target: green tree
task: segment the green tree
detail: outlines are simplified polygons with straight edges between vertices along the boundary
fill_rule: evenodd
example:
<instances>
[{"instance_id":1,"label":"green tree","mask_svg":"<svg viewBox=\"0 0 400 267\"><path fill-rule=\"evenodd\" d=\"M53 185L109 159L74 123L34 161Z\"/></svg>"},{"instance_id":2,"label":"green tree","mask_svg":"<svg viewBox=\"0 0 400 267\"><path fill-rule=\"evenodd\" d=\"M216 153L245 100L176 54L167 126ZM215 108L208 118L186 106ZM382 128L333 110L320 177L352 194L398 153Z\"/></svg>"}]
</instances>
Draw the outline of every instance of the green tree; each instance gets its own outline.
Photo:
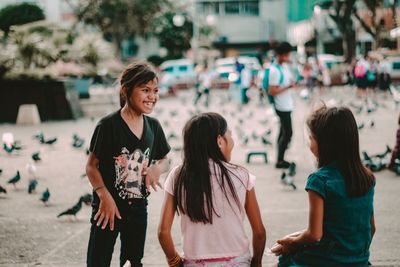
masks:
<instances>
[{"instance_id":1,"label":"green tree","mask_svg":"<svg viewBox=\"0 0 400 267\"><path fill-rule=\"evenodd\" d=\"M186 51L191 47L190 41L192 37L193 33L193 24L191 20L186 16L184 16L185 20L182 26L178 26L174 25L173 20L174 16L178 13L170 11L165 13L157 20L155 24L156 30L156 35L158 38L161 46L166 48L168 52L167 58L172 59L181 58Z\"/></svg>"},{"instance_id":2,"label":"green tree","mask_svg":"<svg viewBox=\"0 0 400 267\"><path fill-rule=\"evenodd\" d=\"M69 1L67 0L79 20L98 27L102 31L105 36L110 36L114 45L117 53L120 57L121 53L122 41L126 38L134 37L138 35L145 36L150 33L152 28L154 19L162 15L160 14L172 5L168 0L153 0L149 1L137 0L115 0L111 1L107 0L91 0Z\"/></svg>"},{"instance_id":3,"label":"green tree","mask_svg":"<svg viewBox=\"0 0 400 267\"><path fill-rule=\"evenodd\" d=\"M12 5L7 6L0 10L0 28L4 33L7 38L11 26L16 25L20 25L28 23L45 19L43 11L37 6L33 4L27 3L20 4Z\"/></svg>"},{"instance_id":4,"label":"green tree","mask_svg":"<svg viewBox=\"0 0 400 267\"><path fill-rule=\"evenodd\" d=\"M367 23L358 13L355 8L353 14L360 23L364 30L372 36L374 40L373 45L373 49L376 49L380 47L382 43L382 33L384 29L384 20L382 12L379 16L377 10L383 8L383 0L363 0L363 1L367 8L371 17L370 23ZM397 0L393 0L390 7L392 11L392 17L396 27L396 9L398 1Z\"/></svg>"},{"instance_id":5,"label":"green tree","mask_svg":"<svg viewBox=\"0 0 400 267\"><path fill-rule=\"evenodd\" d=\"M351 62L352 58L354 58L355 54L356 42L356 35L353 21L352 14L356 0L345 0L347 1L339 0L334 0L329 10L330 17L334 20L342 36L342 43L344 55L346 62Z\"/></svg>"}]
</instances>

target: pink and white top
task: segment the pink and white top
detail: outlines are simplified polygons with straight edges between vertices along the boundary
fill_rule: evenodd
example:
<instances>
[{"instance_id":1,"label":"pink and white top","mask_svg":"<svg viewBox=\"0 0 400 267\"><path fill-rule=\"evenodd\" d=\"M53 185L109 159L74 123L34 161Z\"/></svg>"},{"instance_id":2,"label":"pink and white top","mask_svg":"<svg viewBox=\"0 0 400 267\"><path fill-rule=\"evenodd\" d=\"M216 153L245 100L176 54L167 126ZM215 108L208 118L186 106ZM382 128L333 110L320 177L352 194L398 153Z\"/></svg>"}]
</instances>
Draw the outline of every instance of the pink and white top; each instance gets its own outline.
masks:
<instances>
[{"instance_id":1,"label":"pink and white top","mask_svg":"<svg viewBox=\"0 0 400 267\"><path fill-rule=\"evenodd\" d=\"M214 207L219 217L214 214L212 224L196 223L192 222L187 215L180 214L181 224L181 231L183 242L183 250L185 259L215 259L241 256L249 253L249 242L244 229L244 220L246 215L245 208L246 193L254 187L256 178L245 169L228 163L223 163L227 168L237 193L240 204L240 208L230 194L229 188L226 189L230 200L229 204L220 186L221 172L219 166L210 160L210 167ZM174 195L174 186L177 173L179 166L173 168L166 179L164 188L169 194Z\"/></svg>"}]
</instances>

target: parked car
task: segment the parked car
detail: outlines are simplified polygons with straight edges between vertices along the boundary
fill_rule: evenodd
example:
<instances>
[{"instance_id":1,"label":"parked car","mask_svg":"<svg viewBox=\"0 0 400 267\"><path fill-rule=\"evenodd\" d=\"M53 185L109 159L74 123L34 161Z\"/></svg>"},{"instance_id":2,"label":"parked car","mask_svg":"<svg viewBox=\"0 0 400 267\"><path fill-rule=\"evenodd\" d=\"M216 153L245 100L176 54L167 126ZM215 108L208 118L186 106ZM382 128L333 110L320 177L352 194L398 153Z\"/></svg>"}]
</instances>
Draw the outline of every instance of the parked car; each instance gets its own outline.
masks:
<instances>
[{"instance_id":1,"label":"parked car","mask_svg":"<svg viewBox=\"0 0 400 267\"><path fill-rule=\"evenodd\" d=\"M190 60L186 59L180 59L178 60L169 60L164 62L159 66L162 72L160 82L160 88L162 87L178 89L185 89L193 87L196 79L196 75L194 69L194 64Z\"/></svg>"},{"instance_id":2,"label":"parked car","mask_svg":"<svg viewBox=\"0 0 400 267\"><path fill-rule=\"evenodd\" d=\"M236 58L239 63L244 65L252 69L253 73L253 77L256 77L259 69L261 69L261 66L257 58L253 57L243 56L236 57L231 57L216 59L215 64L216 70L219 75L219 79L214 83L216 83L216 87L221 88L229 88L230 80L229 82L229 77L233 73L235 73L235 64Z\"/></svg>"}]
</instances>

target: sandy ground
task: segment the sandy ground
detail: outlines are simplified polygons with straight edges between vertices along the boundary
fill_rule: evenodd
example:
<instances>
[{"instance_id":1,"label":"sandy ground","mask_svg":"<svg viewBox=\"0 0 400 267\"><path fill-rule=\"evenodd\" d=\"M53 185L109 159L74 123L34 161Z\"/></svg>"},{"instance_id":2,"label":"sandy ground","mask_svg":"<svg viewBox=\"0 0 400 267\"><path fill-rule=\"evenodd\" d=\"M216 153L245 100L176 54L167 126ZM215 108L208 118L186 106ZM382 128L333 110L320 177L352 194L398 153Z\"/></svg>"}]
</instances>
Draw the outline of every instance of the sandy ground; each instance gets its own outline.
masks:
<instances>
[{"instance_id":1,"label":"sandy ground","mask_svg":"<svg viewBox=\"0 0 400 267\"><path fill-rule=\"evenodd\" d=\"M89 223L90 207L84 206L76 218L56 218L57 214L75 204L81 195L92 192L87 179L79 177L84 173L86 158L85 151L98 118L84 118L76 121L48 122L35 126L0 125L0 134L12 132L16 140L20 140L25 147L19 154L7 155L4 151L0 151L0 169L4 170L0 177L0 185L6 188L9 193L0 195L0 266L85 266L86 251L89 234ZM274 168L276 147L275 142L278 131L278 123L271 108L267 105L259 106L256 100L255 91L251 92L255 100L248 105L241 108L234 102L225 102L226 92L212 92L210 109L224 114L235 133L240 128L250 135L254 132L258 135L268 129L272 130L271 139L273 146L262 146L260 141L251 140L247 146L243 146L236 136L236 144L233 154L233 162L246 166L249 170L257 176L256 190L262 215L268 234L267 247L271 247L276 239L284 235L306 227L308 206L306 193L303 189L308 175L315 169L315 162L307 146L308 142L304 122L313 104L296 97L296 107L293 118L294 126L294 137L286 157L296 162L298 167L295 180L298 190L294 191L280 182L280 171ZM400 188L400 178L388 171L383 171L376 174L377 180L375 200L375 211L377 230L371 249L371 261L374 266L400 266L400 199L398 195ZM365 127L360 132L361 149L373 154L383 152L386 144L393 146L397 127L398 111L391 100L378 96L380 106L376 111L369 114L365 110L356 116L359 124L364 123ZM181 92L178 97L161 99L153 115L161 121L167 135L172 133L180 135L182 126L195 110L192 104L193 92ZM164 255L159 245L156 234L163 194L159 192L150 196L148 227L144 261L144 266L166 266ZM30 177L26 167L32 153L40 150L43 162L37 164L37 177L39 182L36 194L29 195L27 191L28 181ZM322 97L329 103L342 103L346 105L358 101L353 98L354 92L349 88L334 88ZM269 164L264 164L260 158L254 158L251 164L245 164L245 154L250 149L263 149L268 152ZM43 131L46 137L58 136L58 142L52 146L42 146L31 137L36 131ZM75 149L71 145L74 132L85 138L86 142L84 149ZM14 175L18 169L21 174L21 180L14 189L6 181ZM48 187L52 195L47 207L39 200L41 194ZM178 223L174 223L174 237L177 247L181 247ZM266 267L276 262L276 258L266 253L263 260ZM180 162L180 151L172 151L170 157L175 165ZM117 240L112 266L118 266L119 245ZM182 145L179 140L171 140L170 145L177 150ZM369 124L372 119L376 124L372 129ZM250 227L246 221L246 228L250 236ZM176 116L172 117L171 111L177 112ZM105 107L109 110L115 107Z\"/></svg>"}]
</instances>

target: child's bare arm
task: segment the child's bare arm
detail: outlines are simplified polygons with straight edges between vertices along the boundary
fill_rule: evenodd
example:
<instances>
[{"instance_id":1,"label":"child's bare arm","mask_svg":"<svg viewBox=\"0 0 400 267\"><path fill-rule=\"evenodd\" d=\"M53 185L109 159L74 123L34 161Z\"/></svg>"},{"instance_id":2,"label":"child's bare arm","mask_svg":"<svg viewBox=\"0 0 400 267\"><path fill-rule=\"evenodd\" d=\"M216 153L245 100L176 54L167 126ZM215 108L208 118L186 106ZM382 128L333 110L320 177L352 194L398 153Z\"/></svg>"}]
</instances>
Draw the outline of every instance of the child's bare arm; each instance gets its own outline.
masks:
<instances>
[{"instance_id":1,"label":"child's bare arm","mask_svg":"<svg viewBox=\"0 0 400 267\"><path fill-rule=\"evenodd\" d=\"M294 236L289 235L276 242L282 246L276 254L279 255L283 253L290 253L296 250L301 244L318 242L322 237L323 233L323 223L324 203L324 199L317 193L311 190L308 191L310 209L309 216L309 225L306 230L302 231L300 235Z\"/></svg>"},{"instance_id":2,"label":"child's bare arm","mask_svg":"<svg viewBox=\"0 0 400 267\"><path fill-rule=\"evenodd\" d=\"M161 214L160 220L158 228L158 237L159 241L168 261L173 260L178 254L175 248L171 234L171 230L174 218L175 212L174 204L174 200L172 195L166 192L165 195L163 204Z\"/></svg>"},{"instance_id":3,"label":"child's bare arm","mask_svg":"<svg viewBox=\"0 0 400 267\"><path fill-rule=\"evenodd\" d=\"M105 186L103 179L98 169L99 160L94 153L90 153L86 166L86 172L90 182L95 191L100 199L100 203L98 211L94 218L97 222L97 226L101 225L104 230L108 223L110 224L110 230L114 230L114 222L115 216L121 220L121 216L113 198Z\"/></svg>"},{"instance_id":4,"label":"child's bare arm","mask_svg":"<svg viewBox=\"0 0 400 267\"><path fill-rule=\"evenodd\" d=\"M246 198L245 209L252 229L253 235L253 254L251 266L255 267L261 266L262 258L264 252L266 240L266 232L262 221L260 212L255 192L254 188L246 193Z\"/></svg>"}]
</instances>

